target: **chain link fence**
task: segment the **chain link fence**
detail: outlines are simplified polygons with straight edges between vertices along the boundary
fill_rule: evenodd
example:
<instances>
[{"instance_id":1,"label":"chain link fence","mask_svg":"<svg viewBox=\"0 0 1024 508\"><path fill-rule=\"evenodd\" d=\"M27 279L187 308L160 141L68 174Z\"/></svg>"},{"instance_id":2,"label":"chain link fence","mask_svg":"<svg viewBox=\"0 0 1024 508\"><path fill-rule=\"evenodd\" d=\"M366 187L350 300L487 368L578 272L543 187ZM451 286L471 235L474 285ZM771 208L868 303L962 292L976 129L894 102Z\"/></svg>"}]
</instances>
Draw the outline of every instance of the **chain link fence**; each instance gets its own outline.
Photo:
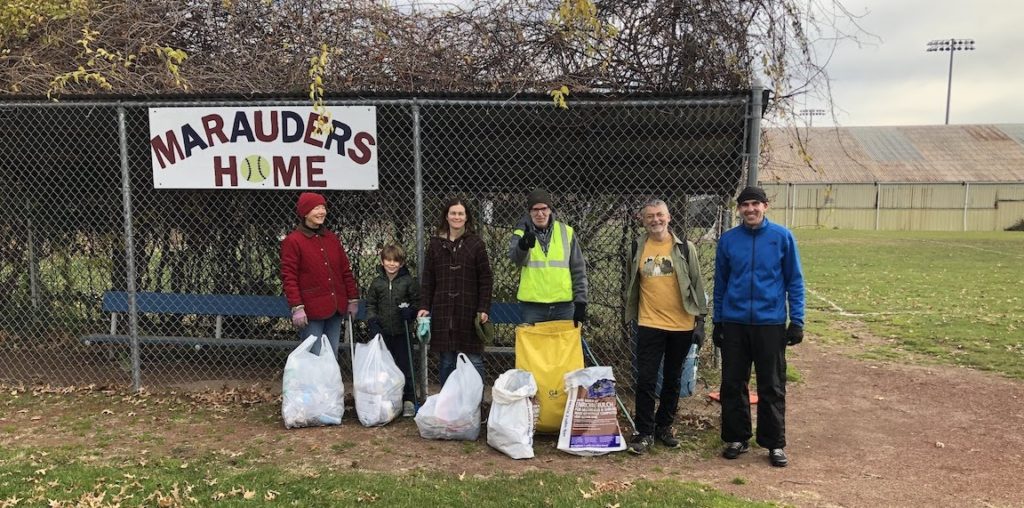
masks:
<instances>
[{"instance_id":1,"label":"chain link fence","mask_svg":"<svg viewBox=\"0 0 1024 508\"><path fill-rule=\"evenodd\" d=\"M288 318L250 315L244 304L217 314L193 306L191 295L281 295L278 242L295 226L294 208L298 190L154 190L150 156L148 106L309 106L297 101L227 102L0 103L0 299L0 381L11 383L117 384L151 388L201 386L212 381L279 382L288 349L269 343L298 339ZM757 153L761 91L750 92L629 101L576 100L564 111L547 101L429 100L331 101L329 105L375 105L377 114L379 189L375 191L326 191L329 227L339 234L350 256L359 286L365 290L375 275L379 249L390 241L406 247L411 271L417 274L425 240L436 226L443 201L454 194L467 198L481 223L495 277L494 302L514 302L518 276L506 253L514 225L525 212L525 195L536 187L552 192L558 217L575 228L587 262L591 321L583 332L599 361L613 366L627 395L632 385L632 332L623 321L627 257L639 228L638 207L653 196L669 202L675 232L697 243L710 293L715 238L729 220L730 197L747 181L750 153ZM159 294L175 312L108 312L112 294ZM96 334L129 335L134 327L138 337L213 337L235 345L253 340L247 348L153 341L89 341ZM510 354L487 354L487 383L515 363ZM513 326L499 326L496 346L513 346ZM365 339L365 326L357 322L356 340ZM432 359L429 377L436 383L436 363ZM350 362L344 353L341 362L347 376Z\"/></svg>"}]
</instances>

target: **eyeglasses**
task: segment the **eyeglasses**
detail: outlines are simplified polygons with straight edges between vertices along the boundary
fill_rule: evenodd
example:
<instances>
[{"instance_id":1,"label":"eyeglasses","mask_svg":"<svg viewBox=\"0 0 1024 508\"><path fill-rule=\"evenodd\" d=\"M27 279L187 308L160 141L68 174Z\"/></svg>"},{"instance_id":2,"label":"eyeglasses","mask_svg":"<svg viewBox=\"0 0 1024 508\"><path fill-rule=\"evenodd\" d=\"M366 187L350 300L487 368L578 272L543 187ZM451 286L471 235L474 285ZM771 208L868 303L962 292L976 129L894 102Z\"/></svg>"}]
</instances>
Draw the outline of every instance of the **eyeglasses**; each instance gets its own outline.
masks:
<instances>
[{"instance_id":1,"label":"eyeglasses","mask_svg":"<svg viewBox=\"0 0 1024 508\"><path fill-rule=\"evenodd\" d=\"M546 206L544 207L533 208L529 209L530 213L542 213L549 212L550 208Z\"/></svg>"}]
</instances>

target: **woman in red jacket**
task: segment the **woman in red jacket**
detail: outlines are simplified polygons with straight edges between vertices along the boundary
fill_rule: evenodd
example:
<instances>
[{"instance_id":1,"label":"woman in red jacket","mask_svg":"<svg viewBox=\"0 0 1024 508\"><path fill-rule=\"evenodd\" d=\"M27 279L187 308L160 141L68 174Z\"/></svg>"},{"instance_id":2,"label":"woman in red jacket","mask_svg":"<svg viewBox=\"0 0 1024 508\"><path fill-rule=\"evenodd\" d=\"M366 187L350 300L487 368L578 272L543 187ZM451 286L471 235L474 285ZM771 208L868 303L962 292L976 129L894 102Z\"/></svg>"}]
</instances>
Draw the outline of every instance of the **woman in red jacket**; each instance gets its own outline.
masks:
<instances>
[{"instance_id":1,"label":"woman in red jacket","mask_svg":"<svg viewBox=\"0 0 1024 508\"><path fill-rule=\"evenodd\" d=\"M420 317L431 315L431 348L440 354L439 380L442 385L455 368L458 352L464 352L484 379L483 351L484 347L475 330L474 320L478 315L482 324L488 321L492 296L493 276L484 242L476 232L473 217L463 200L455 198L448 201L442 210L438 228L428 244L422 269Z\"/></svg>"},{"instance_id":2,"label":"woman in red jacket","mask_svg":"<svg viewBox=\"0 0 1024 508\"><path fill-rule=\"evenodd\" d=\"M281 277L284 293L292 313L292 323L299 331L300 340L312 335L319 336L326 334L336 355L339 343L343 316L354 317L358 308L358 291L347 255L338 237L324 226L327 213L325 198L317 193L303 192L298 199L296 209L300 221L296 228L281 242ZM311 351L315 354L320 354L318 341Z\"/></svg>"}]
</instances>

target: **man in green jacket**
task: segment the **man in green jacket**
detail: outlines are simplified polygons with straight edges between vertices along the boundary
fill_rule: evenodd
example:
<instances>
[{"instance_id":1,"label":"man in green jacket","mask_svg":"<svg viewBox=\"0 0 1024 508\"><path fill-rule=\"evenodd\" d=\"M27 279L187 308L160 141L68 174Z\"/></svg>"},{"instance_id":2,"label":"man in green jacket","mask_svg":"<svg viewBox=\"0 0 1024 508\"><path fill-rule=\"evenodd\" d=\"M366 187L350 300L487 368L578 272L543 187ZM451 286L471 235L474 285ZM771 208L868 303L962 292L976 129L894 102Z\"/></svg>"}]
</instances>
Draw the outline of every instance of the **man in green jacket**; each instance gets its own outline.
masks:
<instances>
[{"instance_id":1,"label":"man in green jacket","mask_svg":"<svg viewBox=\"0 0 1024 508\"><path fill-rule=\"evenodd\" d=\"M626 297L626 322L637 321L636 353L637 365L635 416L637 435L628 449L635 454L644 454L657 440L669 448L680 446L671 429L679 400L681 375L686 354L693 343L702 344L704 335L703 317L707 312L707 302L695 246L690 242L681 240L670 231L671 216L665 201L655 199L647 202L640 212L645 231L637 240L631 262ZM663 371L663 381L660 396L655 393L659 369ZM661 400L655 413L656 396Z\"/></svg>"}]
</instances>

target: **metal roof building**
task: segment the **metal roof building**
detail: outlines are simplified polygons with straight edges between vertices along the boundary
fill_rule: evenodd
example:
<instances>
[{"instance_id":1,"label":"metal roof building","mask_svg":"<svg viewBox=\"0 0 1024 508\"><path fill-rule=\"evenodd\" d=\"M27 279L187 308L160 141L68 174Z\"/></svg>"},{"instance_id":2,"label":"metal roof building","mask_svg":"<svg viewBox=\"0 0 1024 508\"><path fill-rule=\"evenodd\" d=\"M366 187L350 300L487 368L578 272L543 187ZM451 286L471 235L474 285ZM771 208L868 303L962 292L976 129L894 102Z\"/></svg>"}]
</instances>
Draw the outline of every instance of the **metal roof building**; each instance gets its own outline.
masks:
<instances>
[{"instance_id":1,"label":"metal roof building","mask_svg":"<svg viewBox=\"0 0 1024 508\"><path fill-rule=\"evenodd\" d=\"M775 214L784 209L786 223L794 227L834 227L856 229L935 230L1003 230L1024 218L1024 124L993 125L911 126L786 129L766 129L764 135L765 151L760 165L759 180L773 198Z\"/></svg>"}]
</instances>

